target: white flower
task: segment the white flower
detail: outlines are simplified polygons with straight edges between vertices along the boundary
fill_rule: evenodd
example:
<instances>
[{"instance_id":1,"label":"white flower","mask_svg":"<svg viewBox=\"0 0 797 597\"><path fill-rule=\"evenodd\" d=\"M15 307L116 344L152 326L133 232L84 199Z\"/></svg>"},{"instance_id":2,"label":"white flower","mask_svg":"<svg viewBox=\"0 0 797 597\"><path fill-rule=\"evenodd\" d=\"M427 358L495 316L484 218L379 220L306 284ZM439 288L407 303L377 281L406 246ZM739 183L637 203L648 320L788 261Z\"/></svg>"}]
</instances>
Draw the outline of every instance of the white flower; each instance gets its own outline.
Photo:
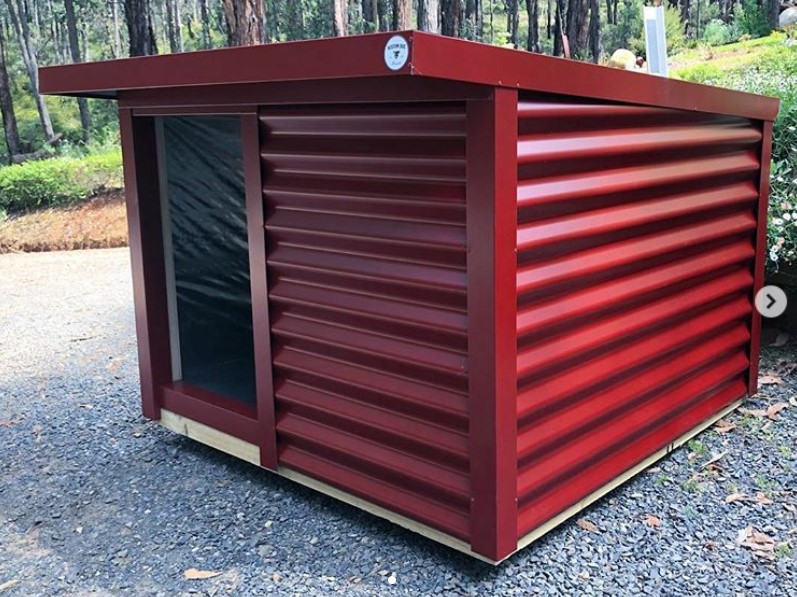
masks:
<instances>
[{"instance_id":1,"label":"white flower","mask_svg":"<svg viewBox=\"0 0 797 597\"><path fill-rule=\"evenodd\" d=\"M773 218L772 221L773 225L778 226L782 226L784 223L783 219L779 218L775 217L777 218Z\"/></svg>"},{"instance_id":2,"label":"white flower","mask_svg":"<svg viewBox=\"0 0 797 597\"><path fill-rule=\"evenodd\" d=\"M777 253L773 252L770 252L769 257L771 261L776 262L778 261L778 257Z\"/></svg>"},{"instance_id":3,"label":"white flower","mask_svg":"<svg viewBox=\"0 0 797 597\"><path fill-rule=\"evenodd\" d=\"M782 218L787 221L790 221L792 218L791 214L787 212L782 215Z\"/></svg>"}]
</instances>

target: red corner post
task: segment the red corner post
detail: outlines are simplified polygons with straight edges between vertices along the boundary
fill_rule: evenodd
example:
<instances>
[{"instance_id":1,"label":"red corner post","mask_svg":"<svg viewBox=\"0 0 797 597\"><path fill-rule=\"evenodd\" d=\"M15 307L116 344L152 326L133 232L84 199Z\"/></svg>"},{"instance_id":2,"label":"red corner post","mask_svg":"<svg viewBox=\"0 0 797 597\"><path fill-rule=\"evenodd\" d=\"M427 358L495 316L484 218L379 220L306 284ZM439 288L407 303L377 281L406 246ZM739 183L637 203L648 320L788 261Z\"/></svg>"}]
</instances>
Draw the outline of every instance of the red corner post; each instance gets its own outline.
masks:
<instances>
[{"instance_id":1,"label":"red corner post","mask_svg":"<svg viewBox=\"0 0 797 597\"><path fill-rule=\"evenodd\" d=\"M162 229L158 177L155 124L153 118L134 117L131 109L120 108L120 124L132 274L143 414L150 419L160 419L159 386L172 380Z\"/></svg>"},{"instance_id":2,"label":"red corner post","mask_svg":"<svg viewBox=\"0 0 797 597\"><path fill-rule=\"evenodd\" d=\"M517 90L496 88L492 98L487 100L469 100L467 104L467 165L468 322L470 399L471 509L471 547L473 551L494 561L499 561L517 549L517 457L516 308L517 158Z\"/></svg>"},{"instance_id":3,"label":"red corner post","mask_svg":"<svg viewBox=\"0 0 797 597\"><path fill-rule=\"evenodd\" d=\"M755 245L754 285L751 300L754 304L755 295L764 283L767 248L767 214L770 186L770 170L773 122L765 121L762 127L762 139L760 161L761 165L759 187L759 196L757 210L757 231ZM750 366L748 384L748 391L751 395L756 393L758 389L759 358L761 329L761 316L753 306L751 328Z\"/></svg>"}]
</instances>

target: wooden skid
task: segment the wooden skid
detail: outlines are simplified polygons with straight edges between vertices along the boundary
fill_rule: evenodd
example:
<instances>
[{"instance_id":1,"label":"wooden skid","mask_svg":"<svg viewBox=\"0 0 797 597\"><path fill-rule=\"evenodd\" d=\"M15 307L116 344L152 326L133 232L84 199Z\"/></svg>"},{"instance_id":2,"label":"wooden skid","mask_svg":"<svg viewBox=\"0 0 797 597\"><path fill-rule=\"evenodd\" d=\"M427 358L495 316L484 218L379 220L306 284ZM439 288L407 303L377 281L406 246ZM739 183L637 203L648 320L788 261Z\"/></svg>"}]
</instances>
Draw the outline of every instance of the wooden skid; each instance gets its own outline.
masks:
<instances>
[{"instance_id":1,"label":"wooden skid","mask_svg":"<svg viewBox=\"0 0 797 597\"><path fill-rule=\"evenodd\" d=\"M496 565L505 559L494 561L472 551L469 544L447 534L369 502L356 496L286 467L280 467L276 472L281 476L389 521L397 525L485 562ZM507 558L540 538L593 503L647 468L694 437L737 408L743 401L738 400L636 465L607 484L521 538L518 542L516 550ZM260 451L257 446L162 408L161 413L161 424L168 429L260 467Z\"/></svg>"},{"instance_id":2,"label":"wooden skid","mask_svg":"<svg viewBox=\"0 0 797 597\"><path fill-rule=\"evenodd\" d=\"M740 406L742 398L722 410L637 464L602 487L590 494L574 505L522 537L518 543L518 550L523 549L590 505L647 468L697 435Z\"/></svg>"},{"instance_id":3,"label":"wooden skid","mask_svg":"<svg viewBox=\"0 0 797 597\"><path fill-rule=\"evenodd\" d=\"M490 564L498 564L472 551L469 544L438 530L371 503L363 499L286 467L282 466L276 472L281 476L389 521L397 525ZM259 448L253 444L244 441L210 427L164 409L161 409L161 424L168 429L253 464L260 465Z\"/></svg>"}]
</instances>

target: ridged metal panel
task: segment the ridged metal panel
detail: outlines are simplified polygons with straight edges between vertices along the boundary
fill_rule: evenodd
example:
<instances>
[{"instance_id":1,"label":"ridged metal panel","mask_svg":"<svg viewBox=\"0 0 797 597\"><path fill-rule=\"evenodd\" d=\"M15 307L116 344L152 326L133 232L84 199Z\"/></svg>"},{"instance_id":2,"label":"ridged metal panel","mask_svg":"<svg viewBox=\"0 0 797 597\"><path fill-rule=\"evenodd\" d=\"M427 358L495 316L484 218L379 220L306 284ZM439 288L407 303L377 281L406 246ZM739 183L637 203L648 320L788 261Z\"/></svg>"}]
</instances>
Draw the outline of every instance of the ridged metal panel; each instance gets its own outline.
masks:
<instances>
[{"instance_id":1,"label":"ridged metal panel","mask_svg":"<svg viewBox=\"0 0 797 597\"><path fill-rule=\"evenodd\" d=\"M529 100L519 103L517 274L518 470L519 536L525 535L746 393L746 376L749 366L750 319L761 125L743 119L641 107Z\"/></svg>"},{"instance_id":2,"label":"ridged metal panel","mask_svg":"<svg viewBox=\"0 0 797 597\"><path fill-rule=\"evenodd\" d=\"M463 104L325 106L261 110L261 149L266 210L267 258L279 463L465 540L469 534L470 483L469 479L465 218L465 120Z\"/></svg>"}]
</instances>

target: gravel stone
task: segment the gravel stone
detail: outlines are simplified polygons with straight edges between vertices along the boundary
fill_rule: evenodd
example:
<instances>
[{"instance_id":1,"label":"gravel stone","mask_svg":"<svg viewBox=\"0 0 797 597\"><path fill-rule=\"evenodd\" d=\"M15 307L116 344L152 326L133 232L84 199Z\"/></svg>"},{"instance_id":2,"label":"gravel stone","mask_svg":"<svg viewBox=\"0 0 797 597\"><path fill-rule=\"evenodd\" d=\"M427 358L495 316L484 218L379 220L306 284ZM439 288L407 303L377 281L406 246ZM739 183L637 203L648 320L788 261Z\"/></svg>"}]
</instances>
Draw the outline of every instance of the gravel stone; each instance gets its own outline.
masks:
<instances>
[{"instance_id":1,"label":"gravel stone","mask_svg":"<svg viewBox=\"0 0 797 597\"><path fill-rule=\"evenodd\" d=\"M74 594L172 596L189 595L505 595L797 595L797 406L783 410L774 420L736 413L727 418L738 427L725 435L710 429L579 515L597 526L600 532L589 533L570 520L498 567L492 567L152 424L141 417L129 257L126 249L0 255L0 584L18 581L1 592L3 597ZM759 410L797 396L797 372L782 374L783 384L768 385L745 407ZM735 542L739 532L749 526L776 539L773 558L761 558ZM797 359L796 347L765 348L761 371L777 371ZM208 580L185 580L183 572L190 568L222 573ZM724 497L739 492L754 499L727 504ZM711 456L726 454L713 468L703 468ZM754 498L762 491L775 503L761 505ZM648 514L662 520L655 529L643 521Z\"/></svg>"}]
</instances>

